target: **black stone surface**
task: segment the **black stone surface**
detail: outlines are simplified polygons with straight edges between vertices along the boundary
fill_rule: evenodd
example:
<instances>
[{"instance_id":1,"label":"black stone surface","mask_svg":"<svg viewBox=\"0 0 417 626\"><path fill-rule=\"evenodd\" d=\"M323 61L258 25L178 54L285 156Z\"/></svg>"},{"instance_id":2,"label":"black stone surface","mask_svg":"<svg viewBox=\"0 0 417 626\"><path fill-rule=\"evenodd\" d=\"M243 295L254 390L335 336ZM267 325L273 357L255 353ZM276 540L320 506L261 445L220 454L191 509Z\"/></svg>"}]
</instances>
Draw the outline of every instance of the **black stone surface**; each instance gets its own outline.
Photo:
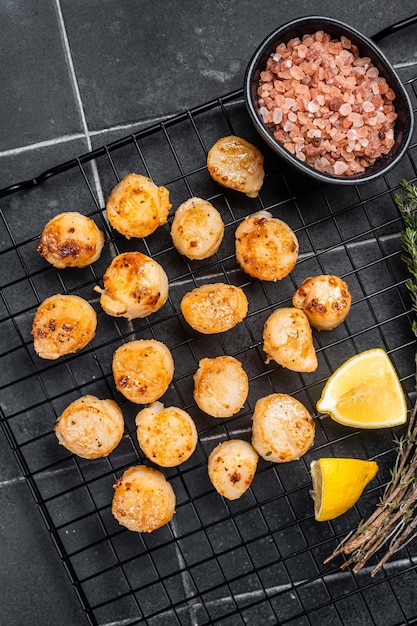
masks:
<instances>
[{"instance_id":1,"label":"black stone surface","mask_svg":"<svg viewBox=\"0 0 417 626\"><path fill-rule=\"evenodd\" d=\"M369 35L415 12L415 0L378 0L373 2L320 0L257 1L241 0L186 0L168 3L127 0L5 0L0 5L0 188L29 177L131 130L225 94L241 87L246 65L257 44L275 27L293 18L309 14L327 15L349 23ZM2 430L0 428L0 527L1 549L0 590L0 623L9 626L44 625L81 626L87 622L48 532ZM404 78L417 74L417 27L413 26L403 33L389 37L379 44ZM398 612L395 603L386 602L378 623L397 624ZM397 596L416 602L404 578L396 587ZM355 624L367 624L344 602L339 615L351 614Z\"/></svg>"}]
</instances>

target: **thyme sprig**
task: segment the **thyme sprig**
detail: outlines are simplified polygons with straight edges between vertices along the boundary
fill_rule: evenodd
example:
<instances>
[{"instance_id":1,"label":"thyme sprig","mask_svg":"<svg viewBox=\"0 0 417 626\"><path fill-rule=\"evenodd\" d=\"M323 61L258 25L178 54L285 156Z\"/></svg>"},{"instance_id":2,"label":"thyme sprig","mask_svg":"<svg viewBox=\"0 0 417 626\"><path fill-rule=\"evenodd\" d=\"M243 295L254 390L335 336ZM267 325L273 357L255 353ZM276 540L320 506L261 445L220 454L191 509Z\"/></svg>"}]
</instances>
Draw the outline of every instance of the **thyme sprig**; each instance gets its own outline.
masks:
<instances>
[{"instance_id":1,"label":"thyme sprig","mask_svg":"<svg viewBox=\"0 0 417 626\"><path fill-rule=\"evenodd\" d=\"M374 512L343 540L325 561L325 564L340 554L349 555L341 567L342 570L353 564L353 572L359 571L383 546L387 546L387 550L372 570L371 576L375 575L388 560L399 550L407 545L417 534L417 400L410 416L407 432L396 442L397 456L394 466L391 471L391 478L385 488L383 495ZM417 186L403 179L399 182L403 193L394 195L394 200L401 214L404 226L401 233L402 251L401 257L407 268L409 275L406 286L410 295L412 311L417 314ZM417 319L412 320L412 331L417 338Z\"/></svg>"}]
</instances>

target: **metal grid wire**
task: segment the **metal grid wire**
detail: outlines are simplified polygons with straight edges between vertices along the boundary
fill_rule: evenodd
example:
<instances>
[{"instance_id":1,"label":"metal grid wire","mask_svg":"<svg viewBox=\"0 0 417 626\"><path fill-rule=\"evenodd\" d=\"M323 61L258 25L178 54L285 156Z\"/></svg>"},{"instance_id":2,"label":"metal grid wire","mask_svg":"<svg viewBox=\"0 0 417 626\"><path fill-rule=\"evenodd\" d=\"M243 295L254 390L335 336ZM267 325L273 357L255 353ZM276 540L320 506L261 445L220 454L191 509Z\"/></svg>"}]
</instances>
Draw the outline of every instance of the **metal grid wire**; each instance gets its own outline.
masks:
<instances>
[{"instance_id":1,"label":"metal grid wire","mask_svg":"<svg viewBox=\"0 0 417 626\"><path fill-rule=\"evenodd\" d=\"M393 441L403 430L359 431L342 427L315 412L315 404L330 373L348 357L370 347L384 347L392 358L411 405L414 401L415 349L400 238L402 222L392 197L402 177L415 181L417 158L415 137L400 165L386 177L365 185L349 187L323 186L286 168L264 145L266 179L258 199L251 199L213 183L205 167L207 151L219 137L233 133L261 145L247 115L240 91L99 149L0 193L2 277L0 335L2 366L0 370L2 425L91 624L201 625L210 623L230 626L276 624L325 626L411 623L417 612L413 597L417 582L416 542L412 542L371 579L368 567L358 574L339 570L340 561L322 565L342 537L372 511L389 477L396 453ZM137 409L116 391L111 371L111 355L120 344L136 338L155 338L169 345L175 361L175 377L162 402L186 409L196 421L200 440L195 452L185 464L163 471L174 487L178 504L172 523L148 535L130 532L117 524L111 513L112 485L128 466L147 461L137 443L134 420ZM207 476L207 455L219 441L236 436L250 440L251 415L257 399L275 391L289 393L303 402L316 420L316 440L309 452L301 460L279 465L261 460L252 486L241 499L231 502L218 496ZM126 240L109 228L104 214L105 199L118 180L131 171L145 174L170 190L173 209L192 195L209 199L222 214L226 234L219 252L207 261L189 262L172 247L169 222L145 240ZM290 304L293 291L306 277L330 272L346 279L354 302L346 322L331 332L313 333L320 367L314 373L300 374L266 363L262 347L262 326L273 309ZM163 309L145 319L130 321L108 317L102 310L93 289L116 253L139 249L161 262L169 277L170 297ZM274 284L250 278L239 269L234 254L234 231L242 218L259 209L269 210L292 226L300 242L300 258L290 276ZM116 400L123 410L126 426L124 439L107 459L88 461L76 457L58 445L52 426L68 403L87 393ZM73 293L86 297L98 313L98 331L92 343L80 352L51 363L34 354L30 328L35 311L41 300L55 293ZM309 468L312 460L324 456L350 456L378 461L380 471L355 508L332 522L317 523L314 519ZM87 269L54 270L35 251L44 224L57 213L76 209L94 218L107 236L102 258ZM241 360L251 382L246 406L233 418L215 419L201 413L193 400L193 376L200 358L229 354ZM240 325L221 335L205 337L191 330L180 315L181 296L196 285L217 280L242 286L249 300L249 315ZM406 85L415 110L417 78Z\"/></svg>"}]
</instances>

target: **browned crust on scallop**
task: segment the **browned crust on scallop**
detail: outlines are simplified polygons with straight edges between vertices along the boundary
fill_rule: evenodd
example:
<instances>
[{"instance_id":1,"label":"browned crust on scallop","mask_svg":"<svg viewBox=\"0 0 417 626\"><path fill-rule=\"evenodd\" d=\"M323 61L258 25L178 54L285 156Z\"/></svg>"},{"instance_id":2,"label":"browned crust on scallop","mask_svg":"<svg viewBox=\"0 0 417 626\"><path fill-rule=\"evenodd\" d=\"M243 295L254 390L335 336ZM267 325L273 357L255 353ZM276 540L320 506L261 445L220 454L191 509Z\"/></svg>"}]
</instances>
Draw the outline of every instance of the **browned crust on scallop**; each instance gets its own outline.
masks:
<instances>
[{"instance_id":1,"label":"browned crust on scallop","mask_svg":"<svg viewBox=\"0 0 417 626\"><path fill-rule=\"evenodd\" d=\"M77 212L64 212L52 218L45 226L36 249L41 256L52 265L57 268L76 267L82 268L96 261L100 256L104 243L104 235L92 219Z\"/></svg>"},{"instance_id":2,"label":"browned crust on scallop","mask_svg":"<svg viewBox=\"0 0 417 626\"><path fill-rule=\"evenodd\" d=\"M266 364L273 360L283 367L300 372L311 372L317 370L318 362L313 340L311 327L306 314L301 310L294 307L283 307L275 310L265 322L263 333L263 348L267 356Z\"/></svg>"},{"instance_id":3,"label":"browned crust on scallop","mask_svg":"<svg viewBox=\"0 0 417 626\"><path fill-rule=\"evenodd\" d=\"M209 151L207 159L207 167L211 176L215 181L224 186L246 194L251 197L256 197L263 183L264 175L263 163L264 159L262 154L256 147L245 140L234 135L230 135L219 139L212 147Z\"/></svg>"},{"instance_id":4,"label":"browned crust on scallop","mask_svg":"<svg viewBox=\"0 0 417 626\"><path fill-rule=\"evenodd\" d=\"M305 406L295 398L286 394L276 393L259 399L256 403L253 415L252 432L252 444L258 454L266 460L282 463L291 461L299 458L308 451L314 441L315 431L315 423Z\"/></svg>"},{"instance_id":5,"label":"browned crust on scallop","mask_svg":"<svg viewBox=\"0 0 417 626\"><path fill-rule=\"evenodd\" d=\"M79 398L66 407L55 423L54 430L60 444L76 455L88 459L94 459L107 456L117 447L123 435L124 429L124 420L121 410L114 400L107 399L103 400L89 394Z\"/></svg>"},{"instance_id":6,"label":"browned crust on scallop","mask_svg":"<svg viewBox=\"0 0 417 626\"><path fill-rule=\"evenodd\" d=\"M249 387L248 377L240 361L228 355L211 358L204 358L199 361L199 366L194 375L194 397L200 409L213 417L220 418L230 417L239 411L243 406L247 398Z\"/></svg>"},{"instance_id":7,"label":"browned crust on scallop","mask_svg":"<svg viewBox=\"0 0 417 626\"><path fill-rule=\"evenodd\" d=\"M73 353L85 347L95 335L97 323L97 317L95 311L88 302L79 296L57 294L44 300L38 308L33 320L31 333L34 339L34 349L41 358L53 360L65 355Z\"/></svg>"},{"instance_id":8,"label":"browned crust on scallop","mask_svg":"<svg viewBox=\"0 0 417 626\"><path fill-rule=\"evenodd\" d=\"M267 216L266 211L246 217L236 230L236 257L239 264L246 273L261 280L275 281L283 279L292 271L297 261L299 244L296 235L286 223L279 219Z\"/></svg>"},{"instance_id":9,"label":"browned crust on scallop","mask_svg":"<svg viewBox=\"0 0 417 626\"><path fill-rule=\"evenodd\" d=\"M247 490L251 484L255 475L258 461L258 454L250 444L244 440L234 439L230 439L218 444L211 452L208 459L208 472L210 480L218 493L230 500L235 500L241 497Z\"/></svg>"},{"instance_id":10,"label":"browned crust on scallop","mask_svg":"<svg viewBox=\"0 0 417 626\"><path fill-rule=\"evenodd\" d=\"M112 513L119 523L134 532L153 532L171 521L174 514L176 501L175 494L171 485L160 471L143 465L138 465L130 468L118 479L114 485L115 490L112 501Z\"/></svg>"},{"instance_id":11,"label":"browned crust on scallop","mask_svg":"<svg viewBox=\"0 0 417 626\"><path fill-rule=\"evenodd\" d=\"M138 251L122 253L116 256L106 270L103 279L103 289L97 286L93 289L101 294L99 302L106 313L115 317L124 317L128 319L143 318L159 310L166 303L168 296L168 278L162 266L150 257Z\"/></svg>"},{"instance_id":12,"label":"browned crust on scallop","mask_svg":"<svg viewBox=\"0 0 417 626\"><path fill-rule=\"evenodd\" d=\"M350 310L352 300L347 283L337 276L333 275L321 275L319 276L306 278L297 290L294 292L292 300L294 306L304 310L312 326L319 330L331 330L343 322L346 318Z\"/></svg>"},{"instance_id":13,"label":"browned crust on scallop","mask_svg":"<svg viewBox=\"0 0 417 626\"><path fill-rule=\"evenodd\" d=\"M206 284L196 288L183 296L181 303L181 311L185 319L192 328L197 331L204 334L211 334L223 332L231 329L243 320L247 313L248 307L248 301L242 289L236 286L224 283L215 283L211 284Z\"/></svg>"},{"instance_id":14,"label":"browned crust on scallop","mask_svg":"<svg viewBox=\"0 0 417 626\"><path fill-rule=\"evenodd\" d=\"M162 186L158 186L148 177L138 174L130 173L121 180L113 189L108 198L106 205L106 212L111 226L127 238L136 237L141 238L149 236L160 226L167 222L169 212L172 206L169 200L169 190Z\"/></svg>"},{"instance_id":15,"label":"browned crust on scallop","mask_svg":"<svg viewBox=\"0 0 417 626\"><path fill-rule=\"evenodd\" d=\"M112 368L117 390L132 402L139 404L146 404L156 401L165 393L172 380L174 372L174 364L172 356L168 348L161 342L152 339L150 340L135 340L118 347L113 355Z\"/></svg>"}]
</instances>

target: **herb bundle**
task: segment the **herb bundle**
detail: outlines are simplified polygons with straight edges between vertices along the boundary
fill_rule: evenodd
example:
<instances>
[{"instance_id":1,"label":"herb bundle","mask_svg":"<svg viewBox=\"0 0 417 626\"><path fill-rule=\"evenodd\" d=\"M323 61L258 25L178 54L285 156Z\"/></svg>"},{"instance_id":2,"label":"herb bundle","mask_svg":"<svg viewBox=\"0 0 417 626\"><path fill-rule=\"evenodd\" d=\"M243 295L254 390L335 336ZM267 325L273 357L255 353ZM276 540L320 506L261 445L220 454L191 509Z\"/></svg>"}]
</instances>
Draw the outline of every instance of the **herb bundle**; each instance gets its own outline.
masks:
<instances>
[{"instance_id":1,"label":"herb bundle","mask_svg":"<svg viewBox=\"0 0 417 626\"><path fill-rule=\"evenodd\" d=\"M387 549L370 574L374 576L387 561L399 550L407 545L417 534L417 401L411 413L407 433L397 442L397 457L391 473L391 479L387 484L379 504L367 520L360 523L357 529L348 535L325 561L325 564L340 554L349 555L340 568L345 569L352 564L354 573L359 571L377 551L386 545ZM402 248L402 258L410 275L405 283L410 295L413 313L417 313L417 186L403 179L399 184L404 194L395 194L394 199L403 219L404 227L401 234ZM413 334L417 337L417 322L414 318L412 325Z\"/></svg>"}]
</instances>

